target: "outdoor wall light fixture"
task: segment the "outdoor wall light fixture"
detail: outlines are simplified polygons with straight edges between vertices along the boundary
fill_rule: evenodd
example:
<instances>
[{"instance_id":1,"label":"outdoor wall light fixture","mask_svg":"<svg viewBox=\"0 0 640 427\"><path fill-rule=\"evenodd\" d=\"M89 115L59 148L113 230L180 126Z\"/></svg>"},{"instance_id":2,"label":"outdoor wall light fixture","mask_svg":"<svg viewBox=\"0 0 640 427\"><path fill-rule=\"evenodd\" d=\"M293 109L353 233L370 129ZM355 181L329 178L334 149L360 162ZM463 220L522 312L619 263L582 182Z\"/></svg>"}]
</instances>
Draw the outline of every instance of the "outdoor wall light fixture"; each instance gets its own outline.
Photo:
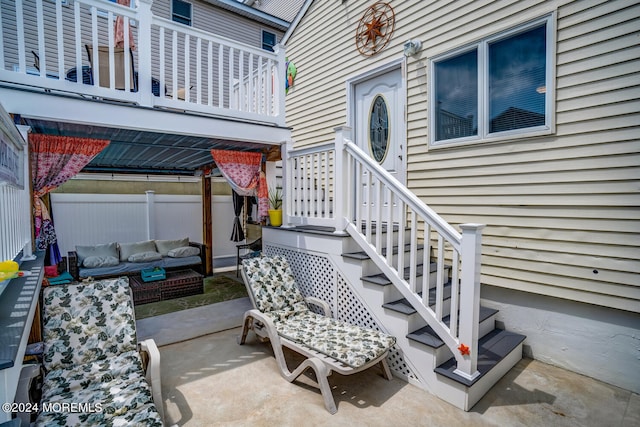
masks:
<instances>
[{"instance_id":1,"label":"outdoor wall light fixture","mask_svg":"<svg viewBox=\"0 0 640 427\"><path fill-rule=\"evenodd\" d=\"M420 40L408 40L403 46L404 55L407 57L412 56L416 54L420 51L422 44Z\"/></svg>"}]
</instances>

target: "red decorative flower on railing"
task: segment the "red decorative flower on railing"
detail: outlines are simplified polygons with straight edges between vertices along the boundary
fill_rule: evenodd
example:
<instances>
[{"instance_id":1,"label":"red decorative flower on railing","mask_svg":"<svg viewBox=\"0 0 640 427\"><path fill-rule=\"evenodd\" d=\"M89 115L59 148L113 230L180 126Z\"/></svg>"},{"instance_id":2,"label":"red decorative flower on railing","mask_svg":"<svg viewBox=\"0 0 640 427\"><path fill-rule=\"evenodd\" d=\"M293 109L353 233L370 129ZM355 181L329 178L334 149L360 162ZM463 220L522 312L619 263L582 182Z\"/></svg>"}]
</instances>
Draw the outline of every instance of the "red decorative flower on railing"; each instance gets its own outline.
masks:
<instances>
[{"instance_id":1,"label":"red decorative flower on railing","mask_svg":"<svg viewBox=\"0 0 640 427\"><path fill-rule=\"evenodd\" d=\"M461 355L470 355L470 348L467 346L461 343L459 347L458 345L458 350L460 351Z\"/></svg>"}]
</instances>

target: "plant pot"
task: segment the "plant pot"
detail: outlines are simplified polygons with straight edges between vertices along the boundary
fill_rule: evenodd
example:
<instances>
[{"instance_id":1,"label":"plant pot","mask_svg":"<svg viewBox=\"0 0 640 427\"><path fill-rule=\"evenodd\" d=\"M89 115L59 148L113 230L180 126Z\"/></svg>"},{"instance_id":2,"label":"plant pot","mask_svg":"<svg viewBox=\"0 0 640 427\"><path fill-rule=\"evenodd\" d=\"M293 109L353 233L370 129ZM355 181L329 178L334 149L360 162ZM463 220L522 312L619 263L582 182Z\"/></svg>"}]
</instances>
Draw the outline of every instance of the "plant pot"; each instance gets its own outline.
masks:
<instances>
[{"instance_id":1,"label":"plant pot","mask_svg":"<svg viewBox=\"0 0 640 427\"><path fill-rule=\"evenodd\" d=\"M273 210L269 209L268 212L271 226L281 226L282 224L282 209Z\"/></svg>"}]
</instances>

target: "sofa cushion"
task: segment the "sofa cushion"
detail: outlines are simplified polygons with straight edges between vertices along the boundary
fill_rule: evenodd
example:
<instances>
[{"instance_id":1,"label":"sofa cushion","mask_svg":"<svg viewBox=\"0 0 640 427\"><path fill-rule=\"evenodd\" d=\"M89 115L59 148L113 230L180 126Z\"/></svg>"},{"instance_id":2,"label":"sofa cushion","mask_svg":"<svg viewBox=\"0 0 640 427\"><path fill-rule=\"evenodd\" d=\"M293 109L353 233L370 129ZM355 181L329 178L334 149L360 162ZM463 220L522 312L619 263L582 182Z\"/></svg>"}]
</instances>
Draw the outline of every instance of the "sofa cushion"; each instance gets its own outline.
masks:
<instances>
[{"instance_id":1,"label":"sofa cushion","mask_svg":"<svg viewBox=\"0 0 640 427\"><path fill-rule=\"evenodd\" d=\"M89 256L84 259L82 265L87 268L94 268L109 267L118 265L119 261L118 256Z\"/></svg>"},{"instance_id":2,"label":"sofa cushion","mask_svg":"<svg viewBox=\"0 0 640 427\"><path fill-rule=\"evenodd\" d=\"M145 241L130 243L120 243L120 261L126 262L130 256L139 253L156 251L156 247L154 241L150 240L149 241Z\"/></svg>"},{"instance_id":3,"label":"sofa cushion","mask_svg":"<svg viewBox=\"0 0 640 427\"><path fill-rule=\"evenodd\" d=\"M168 256L174 258L180 258L198 255L200 254L199 248L192 246L183 246L185 247L180 247L172 249L168 251Z\"/></svg>"},{"instance_id":4,"label":"sofa cushion","mask_svg":"<svg viewBox=\"0 0 640 427\"><path fill-rule=\"evenodd\" d=\"M128 262L148 262L152 261L161 260L163 256L159 253L154 251L148 251L146 252L142 252L133 254L128 257Z\"/></svg>"},{"instance_id":5,"label":"sofa cushion","mask_svg":"<svg viewBox=\"0 0 640 427\"><path fill-rule=\"evenodd\" d=\"M104 360L73 366L67 369L50 370L46 375L42 391L42 401L51 404L72 404L84 404L76 411L61 411L41 412L36 421L36 426L99 425L111 425L162 426L162 421L153 402L151 390L145 378L140 357L137 351L130 351Z\"/></svg>"},{"instance_id":6,"label":"sofa cushion","mask_svg":"<svg viewBox=\"0 0 640 427\"><path fill-rule=\"evenodd\" d=\"M174 240L155 240L155 244L158 252L163 256L168 256L168 252L173 249L184 247L189 247L189 239L187 236L186 238Z\"/></svg>"},{"instance_id":7,"label":"sofa cushion","mask_svg":"<svg viewBox=\"0 0 640 427\"><path fill-rule=\"evenodd\" d=\"M44 367L48 370L63 369L99 360L103 360L128 351L136 350L135 320L127 276L116 279L107 279L95 282L64 285L44 288L43 295Z\"/></svg>"},{"instance_id":8,"label":"sofa cushion","mask_svg":"<svg viewBox=\"0 0 640 427\"><path fill-rule=\"evenodd\" d=\"M118 258L118 248L116 242L111 242L113 243L94 245L76 245L76 253L78 257L78 264L82 266L84 261L87 257L96 256L104 257L106 256L110 256Z\"/></svg>"}]
</instances>

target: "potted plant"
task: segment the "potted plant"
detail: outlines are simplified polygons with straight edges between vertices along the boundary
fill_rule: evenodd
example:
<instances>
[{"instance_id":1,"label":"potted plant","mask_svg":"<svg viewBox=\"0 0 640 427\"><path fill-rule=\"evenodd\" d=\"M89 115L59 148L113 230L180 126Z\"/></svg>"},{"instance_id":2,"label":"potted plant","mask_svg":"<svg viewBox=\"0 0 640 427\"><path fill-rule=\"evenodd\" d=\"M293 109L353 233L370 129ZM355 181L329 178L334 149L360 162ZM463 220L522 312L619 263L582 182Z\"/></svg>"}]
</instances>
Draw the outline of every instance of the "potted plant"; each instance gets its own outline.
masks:
<instances>
[{"instance_id":1,"label":"potted plant","mask_svg":"<svg viewBox=\"0 0 640 427\"><path fill-rule=\"evenodd\" d=\"M282 225L282 189L279 187L269 188L269 200L270 208L268 211L271 226L278 226Z\"/></svg>"}]
</instances>

